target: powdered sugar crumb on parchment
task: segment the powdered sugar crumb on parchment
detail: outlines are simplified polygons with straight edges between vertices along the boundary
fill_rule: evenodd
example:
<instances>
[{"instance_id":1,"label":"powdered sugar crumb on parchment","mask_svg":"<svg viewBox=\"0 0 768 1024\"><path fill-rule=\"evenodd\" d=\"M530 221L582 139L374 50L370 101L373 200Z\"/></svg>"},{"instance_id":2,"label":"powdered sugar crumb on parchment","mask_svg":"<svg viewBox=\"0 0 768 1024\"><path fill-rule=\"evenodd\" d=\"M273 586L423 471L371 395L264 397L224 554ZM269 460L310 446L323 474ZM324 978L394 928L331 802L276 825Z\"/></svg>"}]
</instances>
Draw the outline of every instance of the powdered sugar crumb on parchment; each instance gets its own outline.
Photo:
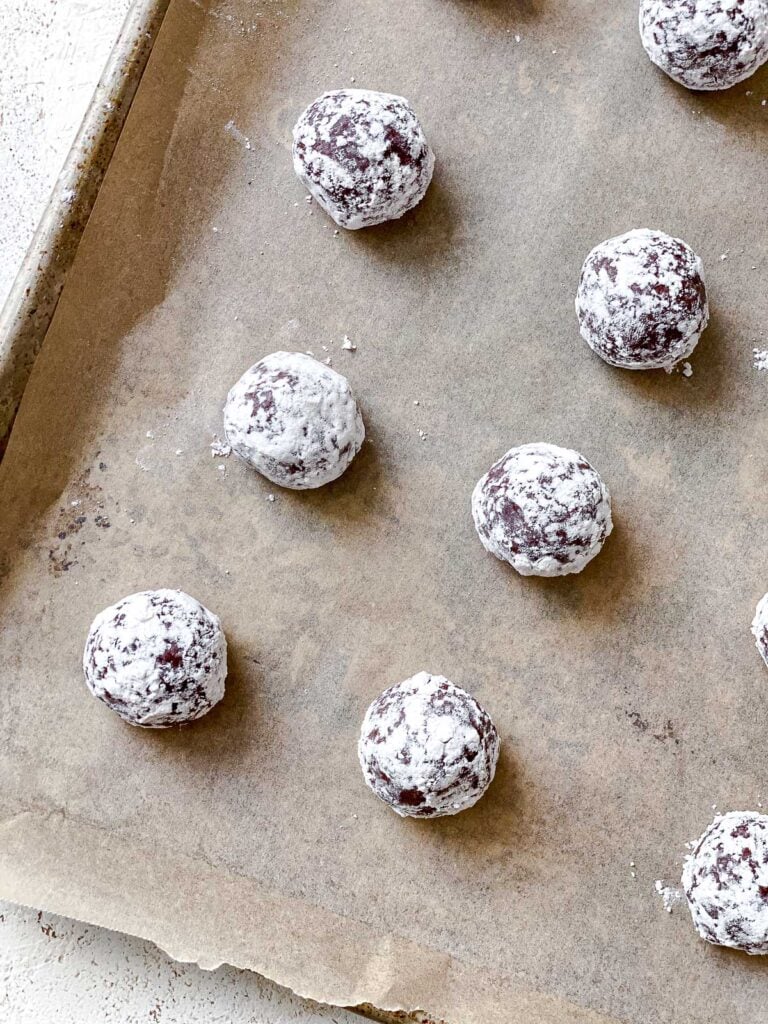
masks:
<instances>
[{"instance_id":1,"label":"powdered sugar crumb on parchment","mask_svg":"<svg viewBox=\"0 0 768 1024\"><path fill-rule=\"evenodd\" d=\"M661 898L666 912L671 914L674 907L681 904L684 900L684 893L679 889L675 887L665 885L663 880L656 880L654 886L657 893Z\"/></svg>"},{"instance_id":2,"label":"powdered sugar crumb on parchment","mask_svg":"<svg viewBox=\"0 0 768 1024\"><path fill-rule=\"evenodd\" d=\"M232 450L230 445L220 440L215 435L213 440L210 445L211 453L212 458L221 457L228 457L231 453Z\"/></svg>"},{"instance_id":3,"label":"powdered sugar crumb on parchment","mask_svg":"<svg viewBox=\"0 0 768 1024\"><path fill-rule=\"evenodd\" d=\"M232 119L225 124L224 129L231 137L248 151L252 151L252 144L250 140L236 125Z\"/></svg>"},{"instance_id":4,"label":"powdered sugar crumb on parchment","mask_svg":"<svg viewBox=\"0 0 768 1024\"><path fill-rule=\"evenodd\" d=\"M753 364L755 369L762 371L768 371L768 349L759 349L755 348L753 351Z\"/></svg>"}]
</instances>

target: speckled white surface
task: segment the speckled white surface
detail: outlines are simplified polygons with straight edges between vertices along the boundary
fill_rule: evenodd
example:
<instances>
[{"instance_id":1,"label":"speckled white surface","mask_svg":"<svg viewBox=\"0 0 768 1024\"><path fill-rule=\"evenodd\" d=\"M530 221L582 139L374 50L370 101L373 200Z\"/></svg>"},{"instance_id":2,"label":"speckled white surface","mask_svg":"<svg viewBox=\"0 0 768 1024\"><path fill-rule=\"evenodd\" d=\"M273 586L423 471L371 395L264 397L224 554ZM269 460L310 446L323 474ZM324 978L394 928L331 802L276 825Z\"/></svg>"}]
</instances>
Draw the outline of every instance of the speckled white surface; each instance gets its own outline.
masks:
<instances>
[{"instance_id":1,"label":"speckled white surface","mask_svg":"<svg viewBox=\"0 0 768 1024\"><path fill-rule=\"evenodd\" d=\"M2 0L0 7L0 251L0 308L4 302L89 104L99 78L131 4L131 0Z\"/></svg>"},{"instance_id":2,"label":"speckled white surface","mask_svg":"<svg viewBox=\"0 0 768 1024\"><path fill-rule=\"evenodd\" d=\"M361 1024L361 1017L348 1011L309 1004L254 974L225 966L210 973L172 960L150 943L47 914L0 903L0 1020L5 1024L148 1024Z\"/></svg>"}]
</instances>

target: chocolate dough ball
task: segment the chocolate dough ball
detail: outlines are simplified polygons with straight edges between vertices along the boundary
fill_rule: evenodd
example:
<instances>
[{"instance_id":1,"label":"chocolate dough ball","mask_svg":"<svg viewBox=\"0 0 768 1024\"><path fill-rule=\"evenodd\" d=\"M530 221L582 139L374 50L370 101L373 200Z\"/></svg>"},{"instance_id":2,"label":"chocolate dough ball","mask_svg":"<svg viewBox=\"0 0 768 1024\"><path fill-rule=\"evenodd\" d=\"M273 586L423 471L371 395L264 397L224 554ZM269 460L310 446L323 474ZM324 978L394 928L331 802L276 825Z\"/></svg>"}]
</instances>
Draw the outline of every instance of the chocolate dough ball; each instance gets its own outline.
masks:
<instances>
[{"instance_id":1,"label":"chocolate dough ball","mask_svg":"<svg viewBox=\"0 0 768 1024\"><path fill-rule=\"evenodd\" d=\"M149 728L165 728L200 718L223 698L227 672L226 641L218 618L195 599L182 591L161 589L130 595L97 615L90 629L86 643L83 664L88 689L129 724Z\"/></svg>"},{"instance_id":2,"label":"chocolate dough ball","mask_svg":"<svg viewBox=\"0 0 768 1024\"><path fill-rule=\"evenodd\" d=\"M579 572L601 549L612 528L610 495L600 476L583 456L574 451L545 443L531 443L509 450L477 483L472 496L472 512L477 532L484 547L498 558L507 562L522 575L558 576Z\"/></svg>"},{"instance_id":3,"label":"chocolate dough ball","mask_svg":"<svg viewBox=\"0 0 768 1024\"><path fill-rule=\"evenodd\" d=\"M629 369L669 369L692 353L707 324L709 316L702 262L686 243L658 231L639 229L610 239L595 247L584 262L577 292L576 309L581 334L591 348L609 364Z\"/></svg>"},{"instance_id":4,"label":"chocolate dough ball","mask_svg":"<svg viewBox=\"0 0 768 1024\"><path fill-rule=\"evenodd\" d=\"M768 665L768 594L766 594L757 605L754 618L751 627L752 634L755 638L755 644L762 657L764 662Z\"/></svg>"},{"instance_id":5,"label":"chocolate dough ball","mask_svg":"<svg viewBox=\"0 0 768 1024\"><path fill-rule=\"evenodd\" d=\"M675 81L690 89L708 91L726 89L751 76L768 58L768 0L642 0L640 8L640 30L642 42L651 60Z\"/></svg>"},{"instance_id":6,"label":"chocolate dough ball","mask_svg":"<svg viewBox=\"0 0 768 1024\"><path fill-rule=\"evenodd\" d=\"M304 111L293 130L293 159L295 172L314 198L340 227L358 229L398 218L418 204L425 195L433 174L434 155L408 102L403 97L367 90L352 89L325 93Z\"/></svg>"},{"instance_id":7,"label":"chocolate dough ball","mask_svg":"<svg viewBox=\"0 0 768 1024\"><path fill-rule=\"evenodd\" d=\"M734 811L715 818L696 844L691 854L686 858L682 876L682 884L694 925L702 938L713 944L731 947L752 954L768 954L768 816L754 812Z\"/></svg>"},{"instance_id":8,"label":"chocolate dough ball","mask_svg":"<svg viewBox=\"0 0 768 1024\"><path fill-rule=\"evenodd\" d=\"M329 367L302 353L277 352L264 358L250 368L229 391L224 410L224 429L227 440L235 453L275 484L297 490L316 488L333 481L343 474L361 448L365 435L363 420L347 379Z\"/></svg>"},{"instance_id":9,"label":"chocolate dough ball","mask_svg":"<svg viewBox=\"0 0 768 1024\"><path fill-rule=\"evenodd\" d=\"M400 816L433 817L456 814L474 805L484 793L494 777L499 750L499 736L490 718L473 697L441 676L422 672L386 690L372 702L364 718L358 748L359 757L366 783L378 797L390 805Z\"/></svg>"}]
</instances>

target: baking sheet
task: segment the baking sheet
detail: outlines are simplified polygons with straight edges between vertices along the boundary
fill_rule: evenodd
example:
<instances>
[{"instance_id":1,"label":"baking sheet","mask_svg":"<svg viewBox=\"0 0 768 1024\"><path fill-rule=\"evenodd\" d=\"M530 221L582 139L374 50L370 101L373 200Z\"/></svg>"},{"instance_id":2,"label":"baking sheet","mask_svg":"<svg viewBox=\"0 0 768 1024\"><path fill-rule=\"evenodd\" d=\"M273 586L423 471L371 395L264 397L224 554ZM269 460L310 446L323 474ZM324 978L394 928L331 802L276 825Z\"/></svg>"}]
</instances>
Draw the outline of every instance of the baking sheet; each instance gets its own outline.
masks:
<instances>
[{"instance_id":1,"label":"baking sheet","mask_svg":"<svg viewBox=\"0 0 768 1024\"><path fill-rule=\"evenodd\" d=\"M755 806L766 783L766 677L747 628L766 583L766 381L751 365L766 316L766 72L724 97L686 94L649 65L636 36L636 3L434 1L381 5L374 0L172 3L29 386L0 473L3 627L0 643L0 895L154 939L177 958L250 967L321 1001L425 1009L456 1024L568 1021L703 1022L760 1017L767 984L764 963L700 943L684 911L665 915L653 882L678 877L683 848L719 808ZM185 588L221 615L231 643L228 698L197 726L161 734L132 730L89 697L80 677L81 646L94 613L126 593L163 584ZM498 776L486 797L468 813L432 822L401 821L365 789L356 760L356 736L366 705L382 688L425 667L469 688L492 713L504 741ZM572 302L581 259L596 241L641 224L685 237L705 259L714 320L693 357L693 377L621 373L602 364L578 337ZM398 224L339 236L292 176L289 132L299 111L323 89L355 84L408 95L439 159L427 200ZM278 348L310 349L348 375L360 397L371 441L342 480L316 493L280 492L235 460L210 457L228 385L259 356ZM483 551L473 532L468 500L475 481L508 446L540 438L582 450L611 486L617 527L600 556L577 578L521 579ZM358 351L340 349L346 332Z\"/></svg>"},{"instance_id":2,"label":"baking sheet","mask_svg":"<svg viewBox=\"0 0 768 1024\"><path fill-rule=\"evenodd\" d=\"M168 4L168 0L133 0L97 86L92 100L5 302L0 307L0 459L4 452L15 416L36 358L49 326L82 234Z\"/></svg>"}]
</instances>

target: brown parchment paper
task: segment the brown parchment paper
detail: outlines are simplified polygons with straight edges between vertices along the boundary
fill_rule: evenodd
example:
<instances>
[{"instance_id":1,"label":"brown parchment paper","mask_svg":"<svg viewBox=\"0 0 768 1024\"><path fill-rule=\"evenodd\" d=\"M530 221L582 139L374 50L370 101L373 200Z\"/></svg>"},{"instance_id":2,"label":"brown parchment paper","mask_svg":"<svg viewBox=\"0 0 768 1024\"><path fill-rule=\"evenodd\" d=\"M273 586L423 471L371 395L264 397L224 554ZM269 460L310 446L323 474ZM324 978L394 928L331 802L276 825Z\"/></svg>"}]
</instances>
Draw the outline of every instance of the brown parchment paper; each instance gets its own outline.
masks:
<instances>
[{"instance_id":1,"label":"brown parchment paper","mask_svg":"<svg viewBox=\"0 0 768 1024\"><path fill-rule=\"evenodd\" d=\"M677 879L684 847L720 808L755 807L766 787L766 675L748 634L754 605L767 587L768 383L751 365L768 317L766 278L766 72L723 97L685 93L650 65L637 40L635 0L497 3L491 0L178 2L172 4L25 397L0 475L3 625L0 640L0 895L149 937L181 959L248 966L321 1001L426 1009L457 1024L620 1021L642 1024L760 1020L768 997L766 962L711 948L696 938L684 909L665 915L653 881ZM80 675L81 648L93 614L129 592L151 586L181 586L218 612L228 631L231 667L226 701L195 727L164 733L132 730L88 696ZM425 667L470 688L494 716L504 740L498 778L471 812L434 822L401 821L365 789L356 760L356 734L367 704L382 688ZM289 132L299 111L322 90L353 83L409 96L439 157L436 178L424 203L398 224L339 236L292 176ZM613 371L579 339L572 304L580 263L591 245L630 226L657 226L687 239L705 259L714 320L693 358L694 377ZM210 457L227 387L257 358L277 348L310 349L350 377L364 407L370 442L342 480L316 493L279 492L235 460ZM600 556L578 578L521 579L483 551L475 536L468 504L473 483L508 446L539 438L581 449L612 488L617 527ZM341 351L345 332L359 348Z\"/></svg>"}]
</instances>

